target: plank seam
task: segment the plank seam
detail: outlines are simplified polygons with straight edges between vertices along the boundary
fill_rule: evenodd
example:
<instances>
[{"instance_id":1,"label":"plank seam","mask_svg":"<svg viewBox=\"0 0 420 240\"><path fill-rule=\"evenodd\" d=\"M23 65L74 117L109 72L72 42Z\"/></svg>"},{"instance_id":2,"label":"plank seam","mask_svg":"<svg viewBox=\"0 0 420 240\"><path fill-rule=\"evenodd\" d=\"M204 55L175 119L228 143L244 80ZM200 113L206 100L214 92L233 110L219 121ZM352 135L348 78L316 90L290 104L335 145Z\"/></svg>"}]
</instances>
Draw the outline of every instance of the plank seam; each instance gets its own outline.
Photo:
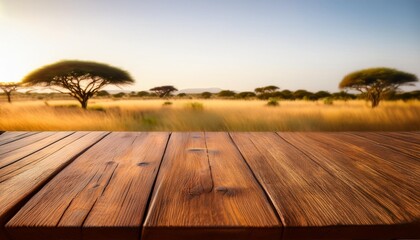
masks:
<instances>
[{"instance_id":1,"label":"plank seam","mask_svg":"<svg viewBox=\"0 0 420 240\"><path fill-rule=\"evenodd\" d=\"M214 185L214 181L212 169L210 161L210 158L208 148L206 136L206 134L204 131L204 141L206 149L206 154L208 162L210 175L211 181L211 189L207 192L209 192L213 191Z\"/></svg>"},{"instance_id":2,"label":"plank seam","mask_svg":"<svg viewBox=\"0 0 420 240\"><path fill-rule=\"evenodd\" d=\"M80 228L82 235L82 240L83 238L83 227L90 214L94 208L94 207L98 201L100 199L98 198L97 198L92 205L92 207L91 207L86 215L83 220L80 226Z\"/></svg>"},{"instance_id":3,"label":"plank seam","mask_svg":"<svg viewBox=\"0 0 420 240\"><path fill-rule=\"evenodd\" d=\"M101 138L100 138L89 146L84 149L73 157L65 164L64 163L62 167L58 168L53 172L52 172L50 176L36 188L30 193L15 205L9 212L5 214L5 219L4 223L5 223L9 222L18 211L24 205L36 194L47 184L56 176L67 167L76 159L85 152L104 138L110 134L110 132L108 132Z\"/></svg>"},{"instance_id":4,"label":"plank seam","mask_svg":"<svg viewBox=\"0 0 420 240\"><path fill-rule=\"evenodd\" d=\"M28 163L20 167L20 169L16 169L10 172L5 175L3 175L3 177L7 177L6 176L11 174L29 165L32 165L37 163L54 154L54 152L52 152L34 161ZM76 142L78 140L83 137L87 135L89 133L86 133L86 134L79 137L68 143L69 144ZM66 145L63 145L63 146L56 150L57 151L58 151L66 147ZM7 178L5 179L0 181L0 183L1 183L11 178ZM35 153L33 153L29 155L19 160L21 160L33 154ZM54 144L64 139L64 138L54 143L52 144ZM66 138L73 134L71 134L65 137ZM12 163L10 164L16 163L16 161Z\"/></svg>"},{"instance_id":5,"label":"plank seam","mask_svg":"<svg viewBox=\"0 0 420 240\"><path fill-rule=\"evenodd\" d=\"M286 227L286 222L282 212L279 210L281 209L279 209L278 213L284 227L285 225ZM252 139L253 138L249 138L250 141L258 152L263 155L261 152L260 148L255 143ZM265 192L266 190L263 184L260 185L264 188ZM275 209L275 205L273 201L273 206ZM256 176L256 175L254 176L258 179ZM267 195L269 196L268 192ZM246 161L245 157L244 158ZM250 165L249 166L251 169ZM239 147L238 148L239 150Z\"/></svg>"},{"instance_id":6,"label":"plank seam","mask_svg":"<svg viewBox=\"0 0 420 240\"><path fill-rule=\"evenodd\" d=\"M110 178L109 178L102 191L100 196L97 197L86 215L83 220L80 226L81 229L83 230L83 227L89 216L91 212L94 208L99 199L103 196L105 191L110 183L118 167L119 163L117 163L113 170L113 171ZM88 183L83 189L86 188L94 177L95 177L99 170L98 170L91 179ZM106 166L104 170L105 173L105 171L108 166ZM102 178L103 174L101 174L100 178ZM77 194L73 200L79 195ZM66 208L66 210L64 213L68 210ZM83 235L83 231L82 232Z\"/></svg>"},{"instance_id":7,"label":"plank seam","mask_svg":"<svg viewBox=\"0 0 420 240\"><path fill-rule=\"evenodd\" d=\"M95 174L93 174L91 178L86 182L85 186L82 187L80 191L75 194L71 201L66 208L66 210L62 212L64 216L67 210L71 205L72 201L78 198L86 187L91 183L94 178L95 178L99 171L99 169L96 169ZM61 217L60 219L59 223L61 221Z\"/></svg>"},{"instance_id":8,"label":"plank seam","mask_svg":"<svg viewBox=\"0 0 420 240\"><path fill-rule=\"evenodd\" d=\"M75 198L73 198L66 207L62 214L57 222L56 226L54 227L58 227L58 226L62 220L62 219L64 216L66 212L72 204L72 202L73 202Z\"/></svg>"},{"instance_id":9,"label":"plank seam","mask_svg":"<svg viewBox=\"0 0 420 240\"><path fill-rule=\"evenodd\" d=\"M362 149L362 154L366 155L380 162L390 163L391 162L382 157L365 149L363 151ZM382 179L385 180L395 180L397 183L399 180L399 178L391 174L386 174L387 172L388 171L383 171L380 169L376 169L377 173L381 174ZM341 149L335 149L335 151L341 155L345 155L347 153ZM353 141L344 141L344 143L350 145L359 147L358 146L357 144L352 142ZM313 137L307 137L314 141L318 140L317 139ZM322 141L318 141L322 144L326 144L326 143ZM388 175L388 176L383 175L385 174ZM410 159L412 158L410 157L409 157Z\"/></svg>"},{"instance_id":10,"label":"plank seam","mask_svg":"<svg viewBox=\"0 0 420 240\"><path fill-rule=\"evenodd\" d=\"M120 163L117 163L111 175L111 176L105 185L103 190L102 191L101 196L104 196L104 194L109 185L113 178L118 167Z\"/></svg>"},{"instance_id":11,"label":"plank seam","mask_svg":"<svg viewBox=\"0 0 420 240\"><path fill-rule=\"evenodd\" d=\"M170 140L171 136L172 136L172 132L170 132L162 155L161 160L157 169L154 181L153 182L150 192L145 208L140 229L140 234L138 239L141 240L142 238L144 227L145 222L148 214L150 210L150 205L152 201L154 190L155 192L155 187L158 177L161 167L165 157Z\"/></svg>"},{"instance_id":12,"label":"plank seam","mask_svg":"<svg viewBox=\"0 0 420 240\"><path fill-rule=\"evenodd\" d=\"M58 139L57 140L50 143L46 145L41 148L37 149L36 151L32 152L27 155L23 156L22 157L17 159L14 161L0 167L0 169L4 168L21 160L42 150L64 139L74 134L75 134L75 132L71 132L70 134ZM42 139L41 140L45 139L49 137L54 136L55 135L51 135L47 137ZM16 150L17 149L6 152L7 153L11 152L16 151ZM28 144L27 146L29 146Z\"/></svg>"},{"instance_id":13,"label":"plank seam","mask_svg":"<svg viewBox=\"0 0 420 240\"><path fill-rule=\"evenodd\" d=\"M310 160L314 162L323 169L329 174L333 177L339 181L343 183L350 188L355 190L363 194L368 197L373 201L383 208L390 216L396 217L386 206L373 197L372 196L370 193L361 187L357 185L351 185L345 181L340 178L338 178L334 175L331 172L331 171L320 164L316 161L308 154L295 146L282 137L279 133L276 132L277 135L282 139L295 148L310 159Z\"/></svg>"},{"instance_id":14,"label":"plank seam","mask_svg":"<svg viewBox=\"0 0 420 240\"><path fill-rule=\"evenodd\" d=\"M236 144L232 137L230 132L227 132L228 135L232 143L235 147L235 148L238 152L255 180L261 189L264 194L265 197L275 215L280 222L281 224L280 228L282 229L280 239L283 239L283 233L285 225L285 222L283 218L277 210L269 195L264 187L258 179L250 166L246 160L246 159Z\"/></svg>"},{"instance_id":15,"label":"plank seam","mask_svg":"<svg viewBox=\"0 0 420 240\"><path fill-rule=\"evenodd\" d=\"M78 198L78 197L84 189L88 186L98 173L99 171L99 169L96 169L96 171L89 180L90 181L87 181L85 185L71 200L68 204L66 208L65 209L57 222L56 227L58 227L58 226L62 220L62 219L72 204L74 200Z\"/></svg>"},{"instance_id":16,"label":"plank seam","mask_svg":"<svg viewBox=\"0 0 420 240\"><path fill-rule=\"evenodd\" d=\"M41 138L35 141L38 142L44 140L57 134L61 132L55 132L45 132L48 133L53 133L50 135L44 136ZM18 149L14 149L4 152L0 153L2 154L9 153L17 150ZM33 143L35 142L32 142L20 147L25 147L29 146ZM62 139L62 138L59 139L55 141L56 142ZM72 133L68 135L68 136L75 132L73 131ZM30 136L36 135L37 134L34 134ZM64 136L63 138L68 137L66 136ZM51 144L46 145L48 146Z\"/></svg>"},{"instance_id":17,"label":"plank seam","mask_svg":"<svg viewBox=\"0 0 420 240\"><path fill-rule=\"evenodd\" d=\"M27 137L32 136L39 133L40 132L25 132L27 133L23 133L15 137L17 138L13 140L8 142L6 141L8 140L4 140L7 142L2 143L0 143L0 146L11 143L24 138Z\"/></svg>"},{"instance_id":18,"label":"plank seam","mask_svg":"<svg viewBox=\"0 0 420 240\"><path fill-rule=\"evenodd\" d=\"M281 136L279 133L275 132L277 136L287 143L288 144L297 150L313 162L334 178L336 178L336 176L331 173L329 169L326 168L318 162L313 159L310 155L303 151L299 148L294 145ZM343 180L339 179L341 182L346 183Z\"/></svg>"},{"instance_id":19,"label":"plank seam","mask_svg":"<svg viewBox=\"0 0 420 240\"><path fill-rule=\"evenodd\" d=\"M356 133L344 133L345 135L357 137L361 139L367 140L380 146L391 150L392 151L396 152L394 153L402 154L410 158L412 158L415 160L419 160L416 158L417 157L410 154L399 150L390 145L386 144L383 144L374 140L368 138L364 136L360 135ZM394 139L402 141L402 140L394 138ZM387 137L389 136L384 136ZM412 142L407 142L410 143Z\"/></svg>"}]
</instances>

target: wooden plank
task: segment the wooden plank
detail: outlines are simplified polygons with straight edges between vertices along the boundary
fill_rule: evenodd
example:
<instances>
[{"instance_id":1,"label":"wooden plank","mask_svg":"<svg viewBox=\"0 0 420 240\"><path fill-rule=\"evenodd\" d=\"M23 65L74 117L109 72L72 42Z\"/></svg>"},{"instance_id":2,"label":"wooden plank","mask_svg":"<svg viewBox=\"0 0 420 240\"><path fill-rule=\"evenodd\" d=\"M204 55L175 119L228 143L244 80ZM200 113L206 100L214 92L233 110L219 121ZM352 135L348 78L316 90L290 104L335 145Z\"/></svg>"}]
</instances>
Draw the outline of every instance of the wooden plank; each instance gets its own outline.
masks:
<instances>
[{"instance_id":1,"label":"wooden plank","mask_svg":"<svg viewBox=\"0 0 420 240\"><path fill-rule=\"evenodd\" d=\"M86 239L137 239L139 236L144 213L151 190L168 138L169 133L111 133L79 157L46 185L7 223L6 229L14 239L26 239L28 235L33 239L82 239L82 233Z\"/></svg>"},{"instance_id":2,"label":"wooden plank","mask_svg":"<svg viewBox=\"0 0 420 240\"><path fill-rule=\"evenodd\" d=\"M54 137L59 140L54 142L45 148L34 152L28 156L22 158L16 157L15 161L12 161L12 163L0 168L0 183L5 181L33 168L37 166L40 161L50 160L49 156L71 144L72 145L76 145L75 141L82 140L80 141L85 141L83 137L89 133L87 132L77 132L73 134L68 132L57 133L58 137ZM93 139L97 139L96 134L92 134L89 136ZM20 152L16 151L16 155L20 157ZM13 155L10 155L11 159L15 159ZM105 133L99 135L103 138ZM64 138L61 137L64 136Z\"/></svg>"},{"instance_id":3,"label":"wooden plank","mask_svg":"<svg viewBox=\"0 0 420 240\"><path fill-rule=\"evenodd\" d=\"M146 240L153 239L165 240L172 239L281 239L281 223L269 201L227 133L172 133L158 177L145 223L143 228L142 239Z\"/></svg>"},{"instance_id":4,"label":"wooden plank","mask_svg":"<svg viewBox=\"0 0 420 240\"><path fill-rule=\"evenodd\" d=\"M357 137L349 134L337 133L329 133L316 136L314 139L325 144L331 144L331 142L339 142L342 144L338 144L334 147L337 151L351 155L359 162L363 159L364 170L368 170L367 172L376 174L381 178L390 181L391 186L408 190L407 194L418 193L418 195L412 195L413 199L420 198L420 165L418 159L405 155L401 154L381 145ZM312 137L318 134L308 134L308 137ZM416 213L419 211L413 211Z\"/></svg>"},{"instance_id":5,"label":"wooden plank","mask_svg":"<svg viewBox=\"0 0 420 240\"><path fill-rule=\"evenodd\" d=\"M6 144L20 139L31 135L37 134L39 132L22 132L18 131L20 132L5 132L4 134L0 135L0 146Z\"/></svg>"},{"instance_id":6,"label":"wooden plank","mask_svg":"<svg viewBox=\"0 0 420 240\"><path fill-rule=\"evenodd\" d=\"M378 134L385 136L396 138L403 141L410 142L414 144L420 145L420 132L378 132Z\"/></svg>"},{"instance_id":7,"label":"wooden plank","mask_svg":"<svg viewBox=\"0 0 420 240\"><path fill-rule=\"evenodd\" d=\"M112 179L109 183L107 188L91 210L83 225L83 235L90 239L106 240L123 239L139 239L141 227L144 220L147 205L152 189L169 137L169 133L144 133L138 137L132 146L136 146L136 151L132 151L129 159L126 154L123 159L121 159ZM59 225L65 224L64 217Z\"/></svg>"},{"instance_id":8,"label":"wooden plank","mask_svg":"<svg viewBox=\"0 0 420 240\"><path fill-rule=\"evenodd\" d=\"M0 203L0 224L4 224L18 209L22 205L24 201L45 184L48 180L69 163L81 152L96 142L106 134L102 132L88 133L79 133L71 135L33 154L26 157L19 161L5 167L0 170L0 177L2 180L0 183Z\"/></svg>"},{"instance_id":9,"label":"wooden plank","mask_svg":"<svg viewBox=\"0 0 420 240\"><path fill-rule=\"evenodd\" d=\"M379 134L375 132L368 132L370 133L362 132L351 132L353 133L348 133L350 134L362 137L363 138L370 140L382 146L393 149L394 151L401 152L403 153L411 156L419 161L420 161L420 144L416 144L411 142L401 140L397 138L394 138L390 136Z\"/></svg>"},{"instance_id":10,"label":"wooden plank","mask_svg":"<svg viewBox=\"0 0 420 240\"><path fill-rule=\"evenodd\" d=\"M15 150L19 150L22 148L32 144L36 143L57 133L58 132L41 132L41 133L30 136L11 143L0 146L0 155L2 155Z\"/></svg>"},{"instance_id":11,"label":"wooden plank","mask_svg":"<svg viewBox=\"0 0 420 240\"><path fill-rule=\"evenodd\" d=\"M393 224L393 217L388 215L388 210L379 205L362 191L350 187L345 183L339 180L298 149L292 146L274 133L231 133L232 138L257 177L270 197L283 221L285 229L283 239L338 239L345 238L349 239L373 237L377 237L378 232L383 230L381 224ZM356 226L361 226L359 231Z\"/></svg>"},{"instance_id":12,"label":"wooden plank","mask_svg":"<svg viewBox=\"0 0 420 240\"><path fill-rule=\"evenodd\" d=\"M74 132L43 132L38 134L34 135L15 141L11 143L0 146L0 168L3 168L21 159L50 145L59 140L68 136Z\"/></svg>"},{"instance_id":13,"label":"wooden plank","mask_svg":"<svg viewBox=\"0 0 420 240\"><path fill-rule=\"evenodd\" d=\"M385 154L395 154L392 150L384 148L378 145L373 145L366 141L362 141L360 145L352 143L357 138L338 133L311 133L279 133L280 136L288 142L299 149L315 161L318 165L326 170L339 181L343 181L351 188L364 193L378 204L387 210L387 215L392 218L392 223L384 222L380 231L377 231L378 237L389 238L412 238L418 237L418 229L420 229L420 197L418 181L419 171L419 165L410 157L399 155L397 160L392 159L397 155L385 156ZM383 218L385 215L377 216ZM358 211L353 214L360 214ZM384 154L380 156L377 154Z\"/></svg>"}]
</instances>

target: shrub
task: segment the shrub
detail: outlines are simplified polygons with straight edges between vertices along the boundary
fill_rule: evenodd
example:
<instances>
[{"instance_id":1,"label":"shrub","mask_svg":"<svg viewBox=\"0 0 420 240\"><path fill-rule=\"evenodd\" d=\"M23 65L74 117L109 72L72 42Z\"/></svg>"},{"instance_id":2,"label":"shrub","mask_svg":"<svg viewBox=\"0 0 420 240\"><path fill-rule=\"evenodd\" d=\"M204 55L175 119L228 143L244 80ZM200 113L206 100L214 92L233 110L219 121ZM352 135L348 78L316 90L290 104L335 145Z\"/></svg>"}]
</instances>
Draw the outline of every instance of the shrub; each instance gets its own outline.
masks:
<instances>
[{"instance_id":1,"label":"shrub","mask_svg":"<svg viewBox=\"0 0 420 240\"><path fill-rule=\"evenodd\" d=\"M267 106L278 106L279 104L277 99L275 98L269 98L267 104Z\"/></svg>"},{"instance_id":2,"label":"shrub","mask_svg":"<svg viewBox=\"0 0 420 240\"><path fill-rule=\"evenodd\" d=\"M173 104L173 103L169 101L166 101L161 105L165 106L169 106Z\"/></svg>"},{"instance_id":3,"label":"shrub","mask_svg":"<svg viewBox=\"0 0 420 240\"><path fill-rule=\"evenodd\" d=\"M212 94L213 93L207 92L203 92L202 94L201 92L201 97L205 99L207 99L211 98Z\"/></svg>"},{"instance_id":4,"label":"shrub","mask_svg":"<svg viewBox=\"0 0 420 240\"><path fill-rule=\"evenodd\" d=\"M323 101L325 105L333 105L333 98L329 97L326 98L325 97Z\"/></svg>"}]
</instances>

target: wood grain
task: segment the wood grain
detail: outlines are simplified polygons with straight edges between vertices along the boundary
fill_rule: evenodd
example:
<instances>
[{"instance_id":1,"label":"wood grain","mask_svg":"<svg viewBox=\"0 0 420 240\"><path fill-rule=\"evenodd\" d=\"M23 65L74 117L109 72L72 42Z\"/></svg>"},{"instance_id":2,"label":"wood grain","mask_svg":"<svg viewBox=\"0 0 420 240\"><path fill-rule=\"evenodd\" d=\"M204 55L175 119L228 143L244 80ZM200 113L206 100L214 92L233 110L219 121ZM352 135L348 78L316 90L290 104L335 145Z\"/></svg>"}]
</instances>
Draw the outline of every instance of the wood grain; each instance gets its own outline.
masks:
<instances>
[{"instance_id":1,"label":"wood grain","mask_svg":"<svg viewBox=\"0 0 420 240\"><path fill-rule=\"evenodd\" d=\"M39 132L23 132L18 131L14 132L6 132L0 135L0 146L6 144L20 139L31 135L37 134Z\"/></svg>"},{"instance_id":2,"label":"wood grain","mask_svg":"<svg viewBox=\"0 0 420 240\"><path fill-rule=\"evenodd\" d=\"M81 152L99 140L105 134L100 132L96 133L84 133L80 132L69 136L31 155L27 156L16 162L0 169L0 193L0 223L3 224L13 215L24 202L29 197L38 189L44 185L50 178L68 164Z\"/></svg>"},{"instance_id":3,"label":"wood grain","mask_svg":"<svg viewBox=\"0 0 420 240\"><path fill-rule=\"evenodd\" d=\"M144 220L148 200L168 141L169 133L142 133L132 144L135 148L132 152L125 154L118 159L118 167L114 173L113 179L109 182L107 187L90 212L83 225L83 234L85 238L90 239L106 240L123 239L139 239L141 227ZM65 224L64 217L59 224Z\"/></svg>"},{"instance_id":4,"label":"wood grain","mask_svg":"<svg viewBox=\"0 0 420 240\"><path fill-rule=\"evenodd\" d=\"M385 135L378 133L371 132L367 133L363 132L353 132L350 134L354 135L359 136L372 141L379 145L392 149L397 152L399 153L403 153L413 157L415 159L419 161L420 161L420 139L418 143L415 143L407 141L392 137L389 135Z\"/></svg>"},{"instance_id":5,"label":"wood grain","mask_svg":"<svg viewBox=\"0 0 420 240\"><path fill-rule=\"evenodd\" d=\"M153 133L118 132L109 134L104 132L6 132L0 135L0 240L43 239L77 240L154 239L357 239L420 239L420 132L272 133Z\"/></svg>"},{"instance_id":6,"label":"wood grain","mask_svg":"<svg viewBox=\"0 0 420 240\"><path fill-rule=\"evenodd\" d=\"M362 141L358 138L339 133L279 133L280 136L315 161L318 165L326 170L339 181L343 181L349 187L364 194L369 198L376 202L377 206L386 209L386 212L379 214L372 212L374 216L383 221L382 226L378 225L381 230L376 232L379 234L384 234L389 238L415 238L419 236L418 229L420 229L420 196L418 183L419 167L415 160L407 156L397 154L393 151L368 141ZM367 204L366 209L371 210ZM407 170L403 168L410 166ZM353 214L360 214L358 211Z\"/></svg>"},{"instance_id":7,"label":"wood grain","mask_svg":"<svg viewBox=\"0 0 420 240\"><path fill-rule=\"evenodd\" d=\"M369 236L374 237L378 229L384 230L379 225L393 223L393 217L388 215L388 210L380 206L366 194L353 188L349 188L347 184L339 180L298 149L288 143L274 133L231 133L232 137L256 176L260 181L273 202L280 216L282 217L285 229L284 239L337 239L345 236L349 239L362 238ZM366 231L354 231L356 225L375 226L370 228L365 228Z\"/></svg>"},{"instance_id":8,"label":"wood grain","mask_svg":"<svg viewBox=\"0 0 420 240\"><path fill-rule=\"evenodd\" d=\"M42 133L35 134L30 136L11 143L0 146L0 155L3 155L7 153L11 152L15 150L19 150L24 147L26 147L30 145L36 144L40 141L44 140L45 142L45 138L47 138L56 134L58 132L40 132ZM37 145L33 146L33 149L38 150L36 146ZM66 133L71 133L69 132L63 132Z\"/></svg>"},{"instance_id":9,"label":"wood grain","mask_svg":"<svg viewBox=\"0 0 420 240\"><path fill-rule=\"evenodd\" d=\"M378 134L385 136L387 136L399 139L400 140L413 143L419 145L420 143L420 132L378 132Z\"/></svg>"},{"instance_id":10,"label":"wood grain","mask_svg":"<svg viewBox=\"0 0 420 240\"><path fill-rule=\"evenodd\" d=\"M5 226L14 239L25 239L29 234L32 239L81 239L83 234L89 239L115 239L116 235L121 239L135 239L139 237L141 225L149 194L168 139L169 133L111 133L79 157L38 192ZM95 230L82 232L82 226Z\"/></svg>"},{"instance_id":11,"label":"wood grain","mask_svg":"<svg viewBox=\"0 0 420 240\"><path fill-rule=\"evenodd\" d=\"M25 157L30 155L35 152L40 150L68 136L74 132L44 132L42 133L36 134L13 142L0 146L0 168L3 168Z\"/></svg>"},{"instance_id":12,"label":"wood grain","mask_svg":"<svg viewBox=\"0 0 420 240\"><path fill-rule=\"evenodd\" d=\"M142 239L158 239L162 240L171 239L281 239L281 224L264 193L227 133L172 133L158 177L148 213L143 230Z\"/></svg>"}]
</instances>

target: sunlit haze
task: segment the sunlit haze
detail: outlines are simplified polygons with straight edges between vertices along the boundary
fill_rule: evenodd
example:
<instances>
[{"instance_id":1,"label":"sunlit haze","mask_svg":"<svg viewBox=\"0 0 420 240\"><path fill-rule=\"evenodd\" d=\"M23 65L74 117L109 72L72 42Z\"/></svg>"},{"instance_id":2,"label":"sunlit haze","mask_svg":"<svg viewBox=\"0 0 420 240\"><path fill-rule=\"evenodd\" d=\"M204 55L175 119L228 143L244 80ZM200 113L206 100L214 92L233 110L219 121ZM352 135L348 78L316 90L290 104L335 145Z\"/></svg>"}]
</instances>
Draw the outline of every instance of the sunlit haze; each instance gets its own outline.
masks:
<instances>
[{"instance_id":1,"label":"sunlit haze","mask_svg":"<svg viewBox=\"0 0 420 240\"><path fill-rule=\"evenodd\" d=\"M413 73L420 77L420 0L331 0L284 1L276 0L249 1L245 0L152 0L148 1L70 0L0 0L0 81L19 81L29 72L41 66L65 59L93 60L120 67L130 72L136 81L135 86L125 88L138 91L161 85L173 85L180 89L214 87L243 91L266 85L276 85L283 89L306 89L312 91L322 90L337 91L339 82L345 74L359 69L379 66L396 68Z\"/></svg>"}]
</instances>

